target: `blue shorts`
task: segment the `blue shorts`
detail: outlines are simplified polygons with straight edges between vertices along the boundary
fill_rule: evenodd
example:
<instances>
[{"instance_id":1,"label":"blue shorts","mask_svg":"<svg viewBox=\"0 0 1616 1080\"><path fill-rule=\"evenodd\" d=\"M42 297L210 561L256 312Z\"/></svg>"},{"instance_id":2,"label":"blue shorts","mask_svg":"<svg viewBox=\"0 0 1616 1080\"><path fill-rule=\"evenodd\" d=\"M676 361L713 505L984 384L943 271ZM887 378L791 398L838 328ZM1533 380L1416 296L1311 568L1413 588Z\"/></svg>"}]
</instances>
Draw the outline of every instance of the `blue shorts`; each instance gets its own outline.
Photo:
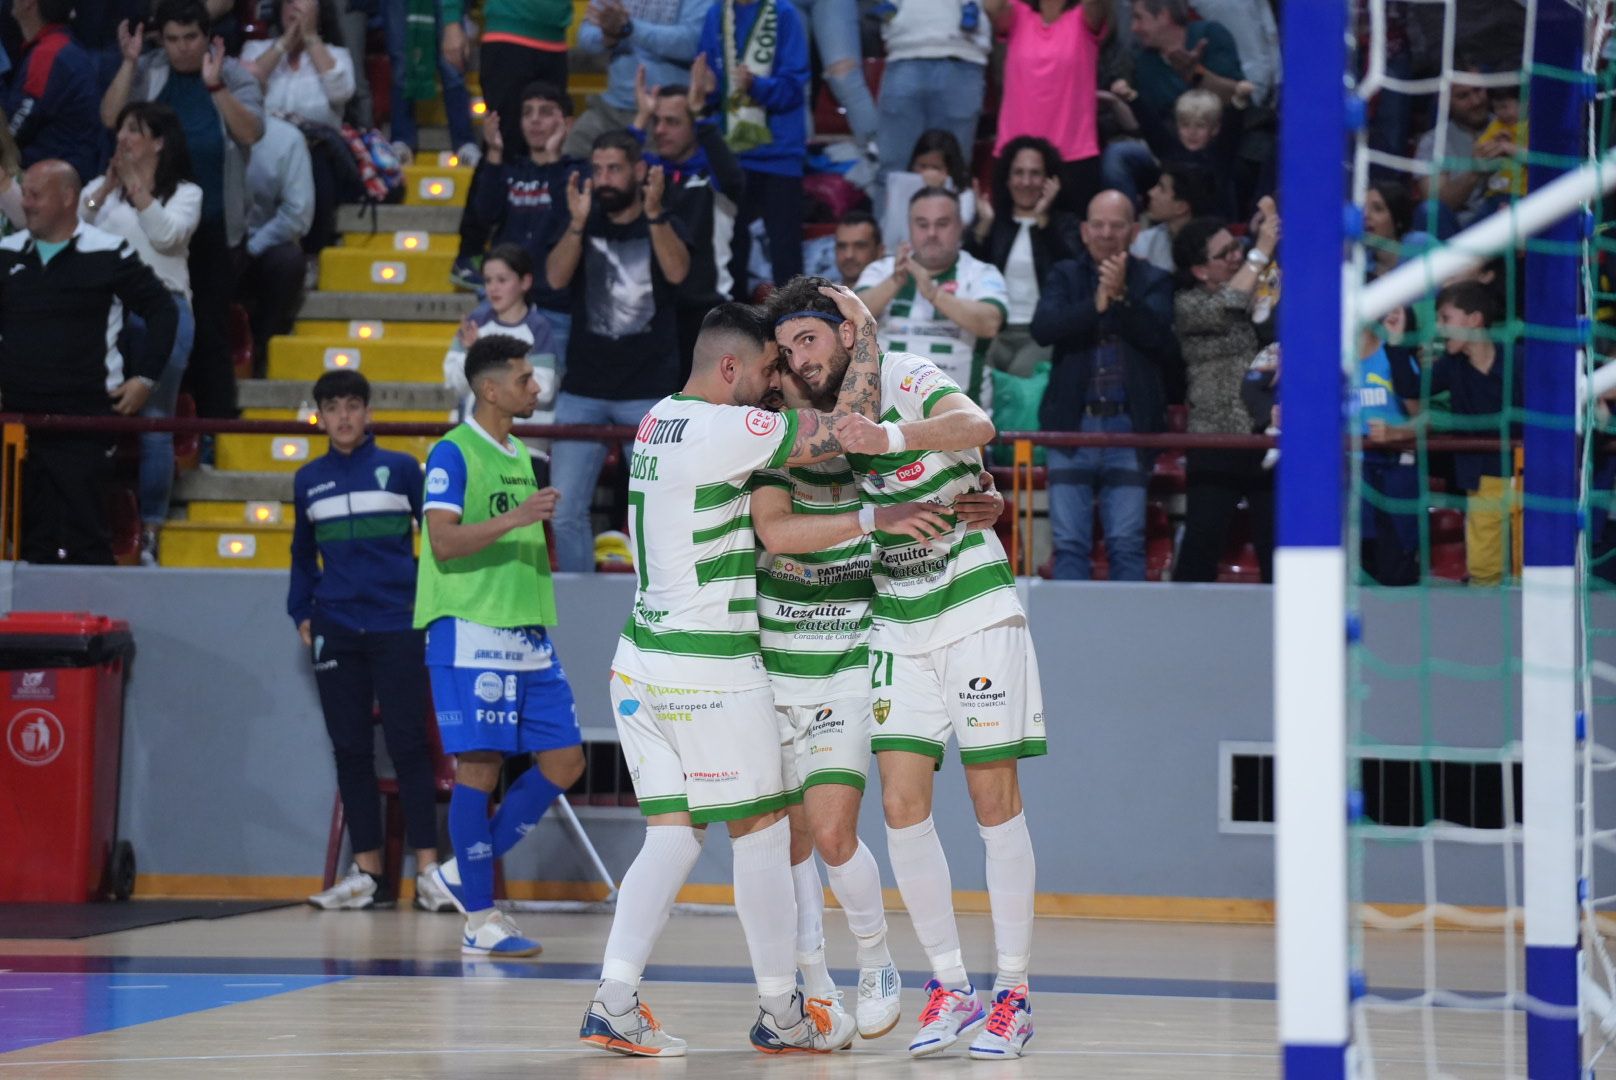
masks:
<instances>
[{"instance_id":1,"label":"blue shorts","mask_svg":"<svg viewBox=\"0 0 1616 1080\"><path fill-rule=\"evenodd\" d=\"M475 751L493 751L509 755L532 753L581 745L581 737L572 690L542 626L518 631L500 631L518 642L498 659L485 650L485 663L468 665L432 662L442 658L429 639L428 662L435 711L444 751L453 754ZM432 630L442 644L445 628L434 624Z\"/></svg>"}]
</instances>

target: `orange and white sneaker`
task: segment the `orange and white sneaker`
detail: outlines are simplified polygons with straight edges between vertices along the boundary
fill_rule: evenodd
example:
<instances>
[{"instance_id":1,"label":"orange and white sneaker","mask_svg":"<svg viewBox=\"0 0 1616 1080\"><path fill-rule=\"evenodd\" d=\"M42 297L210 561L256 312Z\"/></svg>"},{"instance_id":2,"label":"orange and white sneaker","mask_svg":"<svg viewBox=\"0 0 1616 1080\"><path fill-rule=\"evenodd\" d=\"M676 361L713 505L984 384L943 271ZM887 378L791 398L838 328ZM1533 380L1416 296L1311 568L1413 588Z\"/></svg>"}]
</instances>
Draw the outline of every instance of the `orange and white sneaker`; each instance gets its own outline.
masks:
<instances>
[{"instance_id":1,"label":"orange and white sneaker","mask_svg":"<svg viewBox=\"0 0 1616 1080\"><path fill-rule=\"evenodd\" d=\"M625 1013L612 1013L600 999L592 1000L580 1030L580 1040L604 1050L626 1056L675 1057L686 1056L687 1043L665 1031L647 1006L641 1002L636 993Z\"/></svg>"},{"instance_id":2,"label":"orange and white sneaker","mask_svg":"<svg viewBox=\"0 0 1616 1080\"><path fill-rule=\"evenodd\" d=\"M919 1018L921 1027L908 1049L912 1057L918 1058L948 1050L963 1036L972 1034L985 1023L987 1016L974 987L952 988L943 987L937 979L931 979L926 985L927 1002Z\"/></svg>"},{"instance_id":3,"label":"orange and white sneaker","mask_svg":"<svg viewBox=\"0 0 1616 1080\"><path fill-rule=\"evenodd\" d=\"M968 1053L973 1059L996 1060L1023 1056L1025 1045L1033 1038L1034 1031L1030 1005L1029 988L1026 983L998 993L985 1025L972 1042Z\"/></svg>"},{"instance_id":4,"label":"orange and white sneaker","mask_svg":"<svg viewBox=\"0 0 1616 1080\"><path fill-rule=\"evenodd\" d=\"M751 1043L760 1052L772 1054L797 1053L828 1053L847 1048L857 1034L857 1022L834 1002L819 998L806 999L800 991L794 993L784 1017L777 1017L762 1007L750 1034Z\"/></svg>"}]
</instances>

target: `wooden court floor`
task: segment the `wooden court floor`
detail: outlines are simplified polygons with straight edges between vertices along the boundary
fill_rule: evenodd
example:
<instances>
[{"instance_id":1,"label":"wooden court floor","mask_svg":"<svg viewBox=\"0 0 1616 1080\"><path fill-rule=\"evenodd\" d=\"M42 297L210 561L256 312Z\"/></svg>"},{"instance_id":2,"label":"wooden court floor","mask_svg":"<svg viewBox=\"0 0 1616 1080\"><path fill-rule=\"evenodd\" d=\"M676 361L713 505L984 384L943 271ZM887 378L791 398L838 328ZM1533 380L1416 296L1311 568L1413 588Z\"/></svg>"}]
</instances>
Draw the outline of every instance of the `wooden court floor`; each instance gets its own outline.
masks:
<instances>
[{"instance_id":1,"label":"wooden court floor","mask_svg":"<svg viewBox=\"0 0 1616 1080\"><path fill-rule=\"evenodd\" d=\"M464 961L458 952L458 917L411 912L335 913L289 908L218 920L183 922L74 941L0 940L0 1078L159 1080L226 1077L480 1080L484 1078L759 1077L817 1080L984 1075L1000 1078L1264 1078L1278 1076L1270 928L1040 918L1036 932L1033 977L1036 1034L1027 1057L1015 1062L972 1062L962 1052L911 1062L904 1049L920 1007L922 957L905 917L889 914L896 960L904 973L906 1018L891 1035L831 1056L766 1058L745 1043L755 1006L741 933L733 914L676 913L654 957L643 994L666 1027L690 1041L691 1055L682 1061L627 1060L580 1048L575 1039L609 924L603 914L519 913L517 922L546 945L544 956L525 962ZM1442 1075L1464 1080L1524 1075L1524 1024L1518 1015L1442 1008L1426 1024L1419 1014L1376 1015L1370 1035L1379 1080ZM1438 934L1439 970L1443 986L1480 993L1503 989L1502 938L1494 933ZM1419 937L1389 934L1369 941L1369 970L1376 990L1418 990L1423 980ZM984 916L965 916L960 921L973 972L991 964L991 922ZM852 945L839 911L825 915L831 962L844 986L851 981Z\"/></svg>"}]
</instances>

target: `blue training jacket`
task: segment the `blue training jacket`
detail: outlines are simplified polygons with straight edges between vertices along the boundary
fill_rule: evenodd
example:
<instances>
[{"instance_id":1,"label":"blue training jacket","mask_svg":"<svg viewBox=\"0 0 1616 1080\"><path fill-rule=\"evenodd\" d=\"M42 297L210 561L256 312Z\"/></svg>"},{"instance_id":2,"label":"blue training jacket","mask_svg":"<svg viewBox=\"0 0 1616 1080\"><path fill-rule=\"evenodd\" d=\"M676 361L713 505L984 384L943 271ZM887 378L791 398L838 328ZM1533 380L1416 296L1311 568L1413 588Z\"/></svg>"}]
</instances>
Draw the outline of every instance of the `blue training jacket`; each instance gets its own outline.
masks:
<instances>
[{"instance_id":1,"label":"blue training jacket","mask_svg":"<svg viewBox=\"0 0 1616 1080\"><path fill-rule=\"evenodd\" d=\"M412 626L417 571L412 528L422 515L421 465L407 454L380 448L370 435L349 455L333 450L301 467L294 477L295 516L287 610L295 624L316 614L355 631L380 632L409 630Z\"/></svg>"},{"instance_id":2,"label":"blue training jacket","mask_svg":"<svg viewBox=\"0 0 1616 1080\"><path fill-rule=\"evenodd\" d=\"M807 134L805 105L810 76L807 32L801 15L789 0L777 0L777 47L771 76L754 78L750 97L765 109L772 142L735 155L746 170L792 177L803 176ZM703 27L700 49L705 53L721 88L710 96L709 104L719 106L722 118L721 89L727 85L721 26L723 0L710 7ZM736 3L735 33L737 48L744 49L744 43L761 10L762 2Z\"/></svg>"}]
</instances>

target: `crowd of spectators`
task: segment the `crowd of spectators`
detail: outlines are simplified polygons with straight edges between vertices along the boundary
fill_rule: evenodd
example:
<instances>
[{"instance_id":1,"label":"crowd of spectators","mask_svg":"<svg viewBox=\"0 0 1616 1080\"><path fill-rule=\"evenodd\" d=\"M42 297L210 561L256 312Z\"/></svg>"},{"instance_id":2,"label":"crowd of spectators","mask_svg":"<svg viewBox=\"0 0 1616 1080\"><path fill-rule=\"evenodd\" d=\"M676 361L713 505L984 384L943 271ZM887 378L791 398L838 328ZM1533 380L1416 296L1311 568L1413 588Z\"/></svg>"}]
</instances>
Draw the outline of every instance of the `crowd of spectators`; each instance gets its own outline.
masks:
<instances>
[{"instance_id":1,"label":"crowd of spectators","mask_svg":"<svg viewBox=\"0 0 1616 1080\"><path fill-rule=\"evenodd\" d=\"M42 272L54 253L27 216L21 170L52 162L51 182L70 186L84 225L150 273L177 316L126 320L93 395L76 386L75 411L169 413L182 379L204 418L237 414L225 325L233 300L247 307L259 364L269 337L289 329L320 249L336 241L335 207L356 196L355 175L419 151L414 103L441 97L459 159L476 166L451 279L481 300L450 353L491 332L525 336L550 384L558 423L629 423L681 381L701 316L724 298L750 299L807 268L854 284L879 318L883 346L926 355L1009 427L1062 431L1245 434L1276 430L1279 206L1275 206L1276 108L1285 88L1272 0L589 0L569 53L570 0L490 0L475 14L456 0L261 0L257 7L221 0L115 0L86 14L67 0L13 0L0 81L10 137L0 148L0 198L20 261ZM1518 194L1524 135L1516 92L1463 80L1519 58L1519 19L1459 24L1461 53L1444 126L1436 129L1435 98L1383 92L1374 104L1370 134L1382 153L1441 164L1435 175L1377 173L1362 210L1372 278ZM1047 470L1056 577L1089 577L1098 518L1112 580L1147 577L1147 498L1157 461L1143 450L1050 450ZM1245 507L1262 577L1270 572L1273 461L1261 453L1196 450L1184 462L1184 527L1171 577L1215 579L1237 507ZM562 570L594 566L590 507L607 447L565 441L547 449L562 502L555 526ZM1441 49L1413 4L1392 4L1386 63L1403 77L1434 71ZM1431 367L1456 404L1480 359L1456 338L1391 358L1385 376ZM16 289L0 282L0 387L7 408L33 409L27 360L12 348ZM140 496L151 549L164 514L172 453L151 438ZM578 101L568 92L569 56L605 70L605 92ZM1495 502L1503 478L1458 468L1455 487ZM1462 311L1490 320L1504 281L1493 281L1486 306L1465 291ZM478 131L466 75L475 69L488 108ZM817 131L825 94L841 105L840 130ZM1395 552L1384 559L1385 581L1418 578ZM370 86L385 58L390 74L385 115ZM1406 313L1432 337L1436 304ZM1420 408L1400 379L1397 421ZM1470 566L1476 581L1495 581L1496 556ZM148 391L111 398L128 372ZM59 559L101 559L56 543ZM1387 355L1385 329L1364 355Z\"/></svg>"}]
</instances>

